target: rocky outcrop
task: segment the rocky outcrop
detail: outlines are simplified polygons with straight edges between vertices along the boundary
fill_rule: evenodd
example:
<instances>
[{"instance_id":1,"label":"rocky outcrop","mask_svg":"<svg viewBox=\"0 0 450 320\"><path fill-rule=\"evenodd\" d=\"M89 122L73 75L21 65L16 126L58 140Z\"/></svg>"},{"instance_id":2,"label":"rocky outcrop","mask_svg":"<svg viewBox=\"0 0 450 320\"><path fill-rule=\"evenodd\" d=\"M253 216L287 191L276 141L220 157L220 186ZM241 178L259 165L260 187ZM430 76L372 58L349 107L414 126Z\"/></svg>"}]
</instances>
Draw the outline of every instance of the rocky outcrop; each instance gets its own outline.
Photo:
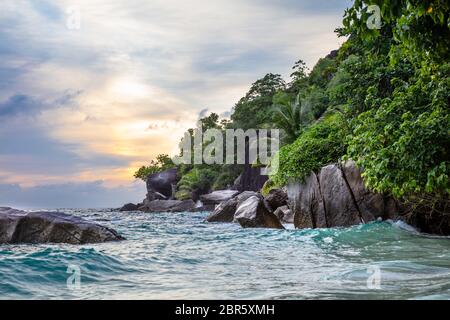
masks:
<instances>
[{"instance_id":1,"label":"rocky outcrop","mask_svg":"<svg viewBox=\"0 0 450 320\"><path fill-rule=\"evenodd\" d=\"M287 205L286 206L282 206L277 208L274 213L274 215L278 218L280 222L284 223L288 223L290 224L294 223L294 216L293 212L289 209Z\"/></svg>"},{"instance_id":2,"label":"rocky outcrop","mask_svg":"<svg viewBox=\"0 0 450 320\"><path fill-rule=\"evenodd\" d=\"M270 208L273 212L278 208L287 205L287 202L288 198L287 193L280 189L273 189L271 190L270 190L268 195L265 198L266 201Z\"/></svg>"},{"instance_id":3,"label":"rocky outcrop","mask_svg":"<svg viewBox=\"0 0 450 320\"><path fill-rule=\"evenodd\" d=\"M156 200L159 198L154 198L155 194L158 193L168 199L172 197L173 191L174 186L177 184L178 180L177 169L173 168L174 169L169 169L161 172L149 175L146 180L147 192L148 192L147 199L150 201Z\"/></svg>"},{"instance_id":4,"label":"rocky outcrop","mask_svg":"<svg viewBox=\"0 0 450 320\"><path fill-rule=\"evenodd\" d=\"M232 189L240 192L247 191L254 191L256 192L260 190L268 179L268 175L261 175L261 168L256 168L249 164L246 164L242 173L234 182Z\"/></svg>"},{"instance_id":5,"label":"rocky outcrop","mask_svg":"<svg viewBox=\"0 0 450 320\"><path fill-rule=\"evenodd\" d=\"M294 214L294 225L298 228L346 227L358 224L370 222L378 218L386 219L389 218L397 218L399 213L397 203L394 199L372 192L366 188L362 179L360 171L352 160L341 164L333 164L323 167L318 174L313 173L301 184L296 184L288 186L288 194L290 207Z\"/></svg>"},{"instance_id":6,"label":"rocky outcrop","mask_svg":"<svg viewBox=\"0 0 450 320\"><path fill-rule=\"evenodd\" d=\"M118 210L121 212L137 211L138 209L138 205L131 203L127 203L129 204L126 204Z\"/></svg>"},{"instance_id":7,"label":"rocky outcrop","mask_svg":"<svg viewBox=\"0 0 450 320\"><path fill-rule=\"evenodd\" d=\"M324 203L321 192L318 178L315 173L311 173L311 175L306 179L304 184L300 185L292 185L288 186L289 206L294 214L294 225L298 228L324 228L328 226Z\"/></svg>"},{"instance_id":8,"label":"rocky outcrop","mask_svg":"<svg viewBox=\"0 0 450 320\"><path fill-rule=\"evenodd\" d=\"M124 240L115 230L93 223L78 217L59 212L26 212L9 208L3 207L0 210L0 244L10 243L8 244L30 243L34 244L41 243L62 243L75 244L98 243L102 242Z\"/></svg>"},{"instance_id":9,"label":"rocky outcrop","mask_svg":"<svg viewBox=\"0 0 450 320\"><path fill-rule=\"evenodd\" d=\"M361 171L358 169L353 161L347 161L341 165L341 170L349 188L352 192L355 204L360 214L362 220L366 223L381 218L386 219L393 218L396 213L398 214L398 208L391 210L386 210L387 207L385 202L392 201L392 205L395 205L393 199L385 198L382 194L369 191L364 185L363 179L361 177Z\"/></svg>"},{"instance_id":10,"label":"rocky outcrop","mask_svg":"<svg viewBox=\"0 0 450 320\"><path fill-rule=\"evenodd\" d=\"M255 192L251 191L246 191L226 201L221 202L214 210L206 219L206 221L211 222L233 222L235 213L239 205L250 197L255 196L262 199L261 195Z\"/></svg>"},{"instance_id":11,"label":"rocky outcrop","mask_svg":"<svg viewBox=\"0 0 450 320\"><path fill-rule=\"evenodd\" d=\"M162 194L158 192L153 191L149 191L147 194L146 199L144 199L148 201L161 200L166 200L170 197L165 196Z\"/></svg>"},{"instance_id":12,"label":"rocky outcrop","mask_svg":"<svg viewBox=\"0 0 450 320\"><path fill-rule=\"evenodd\" d=\"M221 202L229 200L236 196L239 192L235 190L218 190L211 193L203 195L200 196L200 200L203 204L204 206L211 205L216 205L221 203Z\"/></svg>"},{"instance_id":13,"label":"rocky outcrop","mask_svg":"<svg viewBox=\"0 0 450 320\"><path fill-rule=\"evenodd\" d=\"M334 164L322 168L318 178L323 202L326 209L326 220L329 226L338 227L346 227L359 224L364 222L362 218L355 200L353 193L346 180L343 172L339 166Z\"/></svg>"},{"instance_id":14,"label":"rocky outcrop","mask_svg":"<svg viewBox=\"0 0 450 320\"><path fill-rule=\"evenodd\" d=\"M247 228L269 228L284 229L284 228L276 216L272 213L268 211L261 198L256 196L252 196L243 202L238 206L234 216L234 221L238 222L242 227Z\"/></svg>"},{"instance_id":15,"label":"rocky outcrop","mask_svg":"<svg viewBox=\"0 0 450 320\"><path fill-rule=\"evenodd\" d=\"M148 212L173 212L194 211L196 206L193 200L183 200L185 201L177 200L156 200L152 201L147 201L140 209L141 211Z\"/></svg>"}]
</instances>

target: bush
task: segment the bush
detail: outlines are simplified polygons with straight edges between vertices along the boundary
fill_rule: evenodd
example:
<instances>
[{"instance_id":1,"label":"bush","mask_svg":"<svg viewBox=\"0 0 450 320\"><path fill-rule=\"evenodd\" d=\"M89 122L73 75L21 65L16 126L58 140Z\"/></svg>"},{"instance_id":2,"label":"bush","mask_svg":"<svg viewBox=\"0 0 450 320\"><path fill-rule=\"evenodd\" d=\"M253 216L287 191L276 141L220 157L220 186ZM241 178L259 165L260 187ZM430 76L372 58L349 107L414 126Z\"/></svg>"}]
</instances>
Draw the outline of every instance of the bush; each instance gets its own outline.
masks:
<instances>
[{"instance_id":1,"label":"bush","mask_svg":"<svg viewBox=\"0 0 450 320\"><path fill-rule=\"evenodd\" d=\"M450 78L450 63L440 67L438 72L426 75L422 73L407 83L397 80L392 81L396 87L392 98L382 100L378 108L374 108L360 115L354 122L353 134L349 140L349 154L364 170L363 175L369 187L380 192L390 192L398 197L414 193L449 193L450 184L449 180L450 172L449 152L450 148L450 118L449 114Z\"/></svg>"},{"instance_id":2,"label":"bush","mask_svg":"<svg viewBox=\"0 0 450 320\"><path fill-rule=\"evenodd\" d=\"M166 154L161 154L157 156L156 161L152 160L149 166L143 166L141 167L135 172L134 177L146 181L148 176L152 174L158 173L171 168L175 167L175 165L170 157Z\"/></svg>"},{"instance_id":3,"label":"bush","mask_svg":"<svg viewBox=\"0 0 450 320\"><path fill-rule=\"evenodd\" d=\"M279 154L279 165L278 170L274 170L275 174L271 175L271 179L275 185L280 186L286 185L289 181L303 181L312 171L316 171L328 164L338 161L346 152L346 146L344 142L346 133L348 129L346 123L340 113L327 114L322 120L321 120L310 126L295 142L280 149Z\"/></svg>"},{"instance_id":4,"label":"bush","mask_svg":"<svg viewBox=\"0 0 450 320\"><path fill-rule=\"evenodd\" d=\"M218 173L214 168L202 167L195 167L186 174L184 174L180 180L177 185L178 190L176 194L176 198L180 200L184 200L193 198L194 193L201 193L199 194L207 193L211 188L213 182Z\"/></svg>"}]
</instances>

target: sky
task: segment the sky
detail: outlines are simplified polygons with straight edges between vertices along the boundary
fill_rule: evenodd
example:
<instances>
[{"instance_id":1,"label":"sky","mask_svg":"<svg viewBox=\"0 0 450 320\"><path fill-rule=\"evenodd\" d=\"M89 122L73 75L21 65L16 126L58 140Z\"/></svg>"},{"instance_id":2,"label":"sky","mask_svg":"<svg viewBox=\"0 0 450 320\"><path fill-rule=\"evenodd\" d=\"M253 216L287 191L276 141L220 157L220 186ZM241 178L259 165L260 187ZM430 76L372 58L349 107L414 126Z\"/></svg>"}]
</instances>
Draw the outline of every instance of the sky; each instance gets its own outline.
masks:
<instances>
[{"instance_id":1,"label":"sky","mask_svg":"<svg viewBox=\"0 0 450 320\"><path fill-rule=\"evenodd\" d=\"M294 62L302 58L309 67L344 42L332 31L340 26L344 9L351 4L349 0L175 0L2 0L0 6L0 205L22 208L58 208L117 207L126 202L140 202L146 195L144 182L133 179L134 171L161 153L174 154L184 131L193 126L201 115L214 112L226 117L236 102L246 93L253 82L269 73L280 73L287 81Z\"/></svg>"}]
</instances>

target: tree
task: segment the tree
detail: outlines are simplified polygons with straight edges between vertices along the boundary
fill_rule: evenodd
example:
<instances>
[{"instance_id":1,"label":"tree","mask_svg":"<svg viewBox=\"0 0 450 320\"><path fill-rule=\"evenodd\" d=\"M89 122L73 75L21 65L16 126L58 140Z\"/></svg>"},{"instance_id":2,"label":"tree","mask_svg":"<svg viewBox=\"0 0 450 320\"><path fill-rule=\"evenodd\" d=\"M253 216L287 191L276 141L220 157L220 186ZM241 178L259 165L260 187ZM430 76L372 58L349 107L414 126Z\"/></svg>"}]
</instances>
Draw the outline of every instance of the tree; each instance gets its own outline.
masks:
<instances>
[{"instance_id":1,"label":"tree","mask_svg":"<svg viewBox=\"0 0 450 320\"><path fill-rule=\"evenodd\" d=\"M286 142L291 143L299 136L302 131L312 120L312 115L310 111L304 108L300 100L300 93L294 101L289 100L288 96L280 94L274 98L274 121L278 128L284 130L286 137Z\"/></svg>"},{"instance_id":2,"label":"tree","mask_svg":"<svg viewBox=\"0 0 450 320\"><path fill-rule=\"evenodd\" d=\"M280 75L273 74L269 73L263 78L256 81L244 97L235 105L231 119L233 122L233 127L243 129L258 129L262 127L272 127L272 101L273 97L277 92L286 88L286 84Z\"/></svg>"},{"instance_id":3,"label":"tree","mask_svg":"<svg viewBox=\"0 0 450 320\"><path fill-rule=\"evenodd\" d=\"M447 198L450 191L450 98L450 72L448 39L450 39L450 3L445 0L424 1L414 0L391 1L387 0L371 1L380 6L384 24L381 29L368 29L365 24L369 15L367 8L368 1L356 0L353 6L346 13L344 20L344 28L340 30L341 34L350 35L350 45L363 49L365 56L359 55L355 60L364 61L366 66L372 66L362 73L362 68L352 74L352 78L371 77L371 82L364 81L354 82L346 92L359 92L358 96L365 96L364 101L357 106L354 99L348 97L348 110L358 110L358 113L347 114L352 117L352 133L348 138L348 153L364 170L363 175L368 186L376 191L391 193L398 197L413 197L426 194L437 201ZM383 42L383 46L379 47L372 45ZM347 72L353 71L350 64ZM390 59L384 58L387 52Z\"/></svg>"},{"instance_id":4,"label":"tree","mask_svg":"<svg viewBox=\"0 0 450 320\"><path fill-rule=\"evenodd\" d=\"M146 181L148 176L152 174L158 173L171 168L175 167L175 165L170 157L166 154L161 154L156 157L156 161L152 160L149 166L143 166L141 167L135 172L134 177L140 179L144 181Z\"/></svg>"}]
</instances>

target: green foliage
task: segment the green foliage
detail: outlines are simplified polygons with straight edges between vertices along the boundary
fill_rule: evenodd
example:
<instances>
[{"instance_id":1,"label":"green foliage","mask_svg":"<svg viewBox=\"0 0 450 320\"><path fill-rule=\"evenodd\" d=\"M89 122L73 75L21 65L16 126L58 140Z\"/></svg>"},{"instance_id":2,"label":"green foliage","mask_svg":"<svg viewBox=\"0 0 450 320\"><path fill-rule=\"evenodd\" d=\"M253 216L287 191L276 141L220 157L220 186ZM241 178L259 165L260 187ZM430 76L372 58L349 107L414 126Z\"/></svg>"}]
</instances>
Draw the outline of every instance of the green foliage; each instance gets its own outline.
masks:
<instances>
[{"instance_id":1,"label":"green foliage","mask_svg":"<svg viewBox=\"0 0 450 320\"><path fill-rule=\"evenodd\" d=\"M414 193L424 193L449 192L450 186L449 178L450 122L449 107L450 85L450 64L444 64L436 74L430 75L418 74L416 78L410 80L408 84L400 80L392 81L396 86L392 97L381 100L379 106L361 114L354 122L354 131L349 140L349 156L356 160L358 164L364 168L364 177L370 187L379 192L390 192L399 197Z\"/></svg>"},{"instance_id":2,"label":"green foliage","mask_svg":"<svg viewBox=\"0 0 450 320\"><path fill-rule=\"evenodd\" d=\"M147 177L152 174L158 173L171 168L175 167L175 166L171 158L166 154L161 154L156 157L156 161L152 160L150 165L148 166L143 166L141 167L135 172L134 177L146 181Z\"/></svg>"},{"instance_id":3,"label":"green foliage","mask_svg":"<svg viewBox=\"0 0 450 320\"><path fill-rule=\"evenodd\" d=\"M368 17L364 4L369 2L356 0L354 6L347 11L341 33L351 35L350 40L346 47L347 51L354 53L339 68L345 75L345 83L340 82L340 88L332 88L333 98L347 104L346 115L352 122L352 132L348 137L348 156L353 158L364 170L364 177L368 186L377 191L391 193L398 197L419 194L441 194L449 192L449 163L450 133L449 112L450 108L449 57L450 22L449 18L450 8L448 1L388 0L371 1L381 7L384 25L381 30L370 30L364 25Z\"/></svg>"},{"instance_id":4,"label":"green foliage","mask_svg":"<svg viewBox=\"0 0 450 320\"><path fill-rule=\"evenodd\" d=\"M329 97L326 91L322 88L313 86L309 90L303 99L301 100L302 106L311 115L308 117L315 119L319 119L325 112L329 107L330 103Z\"/></svg>"},{"instance_id":5,"label":"green foliage","mask_svg":"<svg viewBox=\"0 0 450 320\"><path fill-rule=\"evenodd\" d=\"M215 113L211 113L210 115L199 120L201 121L203 131L205 131L209 129L221 129L223 124L219 123L219 116Z\"/></svg>"},{"instance_id":6,"label":"green foliage","mask_svg":"<svg viewBox=\"0 0 450 320\"><path fill-rule=\"evenodd\" d=\"M308 83L319 88L325 88L328 83L332 78L337 70L337 62L335 59L327 58L321 58L314 67L309 75L308 79Z\"/></svg>"},{"instance_id":7,"label":"green foliage","mask_svg":"<svg viewBox=\"0 0 450 320\"><path fill-rule=\"evenodd\" d=\"M344 27L338 30L341 35L353 35L359 39L370 44L382 35L390 34L392 39L397 44L391 48L395 51L400 50L403 56L413 61L448 61L449 56L448 43L450 36L450 4L448 0L356 0L351 8L347 9L343 21ZM383 26L381 30L367 28L366 23L371 15L367 10L367 5L377 4L381 9ZM378 49L376 47L372 47L374 52Z\"/></svg>"},{"instance_id":8,"label":"green foliage","mask_svg":"<svg viewBox=\"0 0 450 320\"><path fill-rule=\"evenodd\" d=\"M279 153L279 166L262 191L267 192L275 186L281 186L292 180L302 180L312 172L341 158L353 158L362 169L366 185L375 191L390 193L398 197L411 196L418 198L448 198L450 169L449 153L450 147L450 53L449 49L450 29L450 2L446 0L355 0L353 6L346 10L342 27L337 32L348 37L334 58L328 56L320 60L308 75L305 63L301 60L295 63L290 81L287 85L279 75L269 74L253 83L247 94L235 105L230 121L221 121L215 113L201 119L204 129L215 128L222 130L229 128L280 128L286 130L287 136L284 142L291 143L282 147ZM190 165L180 167L181 180L178 186L179 197L191 197L196 192L224 188L230 185L240 172L241 166L212 166ZM366 24L372 13L367 11L367 5L377 4L381 9L382 19L382 29L369 29ZM161 165L153 162L151 166L141 168L136 175L145 178L149 172L161 170Z\"/></svg>"},{"instance_id":9,"label":"green foliage","mask_svg":"<svg viewBox=\"0 0 450 320\"><path fill-rule=\"evenodd\" d=\"M265 197L266 197L270 194L269 193L271 190L276 188L276 186L272 180L270 179L264 183L264 184L261 190L261 194Z\"/></svg>"},{"instance_id":10,"label":"green foliage","mask_svg":"<svg viewBox=\"0 0 450 320\"><path fill-rule=\"evenodd\" d=\"M238 165L223 165L220 169L218 174L214 181L212 188L214 190L221 190L230 188L233 184L235 180L239 175L242 171L242 166Z\"/></svg>"},{"instance_id":11,"label":"green foliage","mask_svg":"<svg viewBox=\"0 0 450 320\"><path fill-rule=\"evenodd\" d=\"M254 129L261 128L263 124L270 125L272 116L271 109L273 96L279 91L285 89L286 86L284 81L280 75L268 74L265 77L253 83L248 93L235 105L231 119L233 122L233 127L243 129Z\"/></svg>"},{"instance_id":12,"label":"green foliage","mask_svg":"<svg viewBox=\"0 0 450 320\"><path fill-rule=\"evenodd\" d=\"M321 120L311 126L297 138L295 142L280 149L279 154L279 168L273 168L275 173L270 178L276 186L281 186L285 185L292 180L298 180L303 181L312 171L316 171L327 164L335 162L345 154L346 150L346 146L344 142L347 131L347 126L343 117L340 113L333 113L327 115Z\"/></svg>"},{"instance_id":13,"label":"green foliage","mask_svg":"<svg viewBox=\"0 0 450 320\"><path fill-rule=\"evenodd\" d=\"M283 97L277 95L277 99L275 99L274 110L274 122L277 128L285 131L286 137L286 142L293 142L299 135L306 125L312 121L312 114L302 105L300 99L299 95L294 101L290 101Z\"/></svg>"},{"instance_id":14,"label":"green foliage","mask_svg":"<svg viewBox=\"0 0 450 320\"><path fill-rule=\"evenodd\" d=\"M176 199L183 200L192 198L194 193L206 193L211 189L212 183L218 175L218 171L216 167L212 166L204 166L202 167L198 166L189 171L188 173L184 174L177 185Z\"/></svg>"},{"instance_id":15,"label":"green foliage","mask_svg":"<svg viewBox=\"0 0 450 320\"><path fill-rule=\"evenodd\" d=\"M296 95L297 94L303 90L308 86L308 81L307 68L305 62L302 60L300 60L296 62L292 68L293 72L290 76L292 80L289 84L289 85L286 91L289 93Z\"/></svg>"}]
</instances>

